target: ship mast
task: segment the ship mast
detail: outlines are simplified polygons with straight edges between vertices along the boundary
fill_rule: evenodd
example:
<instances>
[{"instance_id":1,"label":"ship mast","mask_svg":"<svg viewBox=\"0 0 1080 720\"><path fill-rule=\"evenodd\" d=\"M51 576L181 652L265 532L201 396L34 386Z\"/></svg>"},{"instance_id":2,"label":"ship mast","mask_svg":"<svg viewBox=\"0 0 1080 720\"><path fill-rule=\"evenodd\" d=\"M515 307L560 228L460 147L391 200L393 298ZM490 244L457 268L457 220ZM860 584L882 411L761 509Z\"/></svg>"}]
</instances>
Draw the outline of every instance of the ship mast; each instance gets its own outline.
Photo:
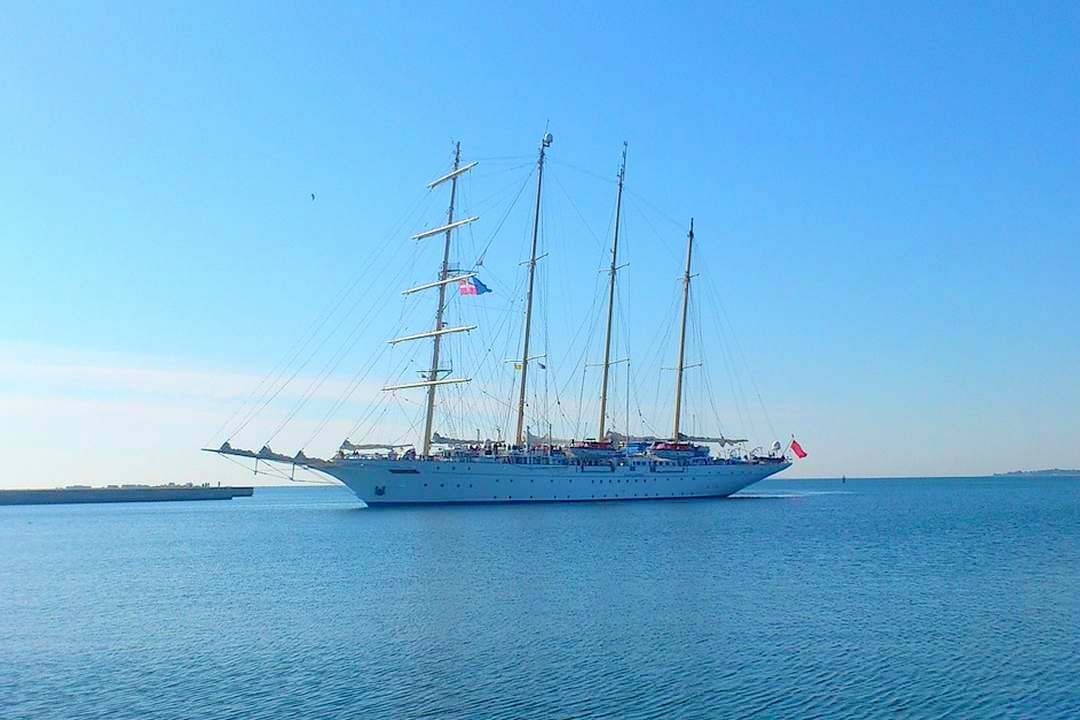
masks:
<instances>
[{"instance_id":1,"label":"ship mast","mask_svg":"<svg viewBox=\"0 0 1080 720\"><path fill-rule=\"evenodd\" d=\"M539 224L541 208L541 196L545 149L551 145L554 137L546 132L540 143L537 167L537 184L530 257L526 304L526 310L521 361L522 372L521 376L515 438L515 445L521 446L525 443L524 426L526 399L526 382L529 363L529 352L534 282Z\"/></svg>"},{"instance_id":2,"label":"ship mast","mask_svg":"<svg viewBox=\"0 0 1080 720\"><path fill-rule=\"evenodd\" d=\"M620 225L621 203L625 173L627 149L627 142L623 142L622 160L618 174L618 186L613 237L611 252L611 260L609 272L609 291L604 359L602 367L602 377L599 416L599 427L597 437L598 441L604 441L610 361L612 326L617 266L617 257Z\"/></svg>"},{"instance_id":3,"label":"ship mast","mask_svg":"<svg viewBox=\"0 0 1080 720\"><path fill-rule=\"evenodd\" d=\"M428 385L425 424L422 446L422 455L427 457L430 453L435 398L437 385ZM434 335L431 366L427 380L432 381L437 379L439 368L439 359L442 335ZM447 285L443 283L438 286L438 299L435 324L435 331L442 330ZM448 275L450 246L451 242L451 229L447 229L445 233L443 258L438 278L439 281L445 281ZM447 225L453 225L458 175L454 175L451 181L450 197L447 213ZM460 168L460 142L456 142L452 172Z\"/></svg>"},{"instance_id":4,"label":"ship mast","mask_svg":"<svg viewBox=\"0 0 1080 720\"><path fill-rule=\"evenodd\" d=\"M693 221L691 217L687 244L686 267L683 282L683 296L678 357L676 368L673 431L673 442L679 442L680 434L680 423L684 362L685 342L691 274L691 261L694 235Z\"/></svg>"},{"instance_id":5,"label":"ship mast","mask_svg":"<svg viewBox=\"0 0 1080 720\"><path fill-rule=\"evenodd\" d=\"M459 177L477 165L475 161L462 166L460 162L460 141L455 146L454 160L452 170L427 184L432 189L448 181L451 185L446 224L416 234L411 237L417 241L444 234L443 256L438 279L403 291L404 295L434 288L439 289L434 328L430 331L412 334L386 341L393 345L402 342L427 338L433 338L432 365L422 381L384 386L382 391L394 391L403 389L427 387L426 416L422 447L422 456L430 456L436 388L440 385L469 382L468 378L438 377L444 370L440 369L439 364L442 337L447 334L474 330L477 325L466 325L458 327L445 327L443 320L446 301L446 288L451 283L473 277L475 272L450 275L449 260L452 231L477 220L477 216L454 220L457 184Z\"/></svg>"}]
</instances>

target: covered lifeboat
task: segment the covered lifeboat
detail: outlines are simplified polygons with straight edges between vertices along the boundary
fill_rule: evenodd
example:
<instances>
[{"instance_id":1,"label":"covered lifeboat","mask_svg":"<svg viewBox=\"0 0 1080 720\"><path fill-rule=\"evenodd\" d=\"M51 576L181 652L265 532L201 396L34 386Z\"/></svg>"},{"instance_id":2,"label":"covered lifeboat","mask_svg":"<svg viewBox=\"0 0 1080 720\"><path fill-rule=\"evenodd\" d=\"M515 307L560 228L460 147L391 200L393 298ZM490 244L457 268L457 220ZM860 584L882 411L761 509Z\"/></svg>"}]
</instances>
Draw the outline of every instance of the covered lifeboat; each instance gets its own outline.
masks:
<instances>
[{"instance_id":1,"label":"covered lifeboat","mask_svg":"<svg viewBox=\"0 0 1080 720\"><path fill-rule=\"evenodd\" d=\"M565 451L568 456L576 460L601 461L611 460L621 453L610 440L586 440L571 442L565 447Z\"/></svg>"},{"instance_id":2,"label":"covered lifeboat","mask_svg":"<svg viewBox=\"0 0 1080 720\"><path fill-rule=\"evenodd\" d=\"M660 459L671 460L687 460L708 457L710 451L707 446L693 444L689 442L657 441L652 444L649 449L649 454Z\"/></svg>"}]
</instances>

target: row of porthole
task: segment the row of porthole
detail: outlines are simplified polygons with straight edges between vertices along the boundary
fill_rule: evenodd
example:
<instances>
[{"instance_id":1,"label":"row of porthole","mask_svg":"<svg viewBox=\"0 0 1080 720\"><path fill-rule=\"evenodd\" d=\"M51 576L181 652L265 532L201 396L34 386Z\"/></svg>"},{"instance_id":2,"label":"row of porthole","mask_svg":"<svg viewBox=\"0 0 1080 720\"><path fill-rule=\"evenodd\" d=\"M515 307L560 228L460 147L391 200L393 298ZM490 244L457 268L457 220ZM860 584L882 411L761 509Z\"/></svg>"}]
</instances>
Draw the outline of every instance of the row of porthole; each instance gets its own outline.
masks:
<instances>
[{"instance_id":1,"label":"row of porthole","mask_svg":"<svg viewBox=\"0 0 1080 720\"><path fill-rule=\"evenodd\" d=\"M600 495L602 496L591 495L589 499L605 499L610 498L614 499L619 498L631 497L632 496L618 496ZM674 495L662 495L659 493L653 493L651 497L674 497ZM646 493L642 494L634 493L632 497L650 497L650 494ZM679 492L678 496L693 496L693 493ZM560 496L554 496L550 498L541 498L541 500L557 500ZM572 495L567 495L565 499L574 499ZM506 500L513 500L513 496L506 496ZM498 500L500 496L493 496L493 500ZM529 496L529 499L537 499L533 496ZM576 498L580 500L585 498Z\"/></svg>"},{"instance_id":2,"label":"row of porthole","mask_svg":"<svg viewBox=\"0 0 1080 720\"><path fill-rule=\"evenodd\" d=\"M628 471L633 472L638 465L630 465L625 467L627 467ZM441 470L441 467L438 465L434 465L437 472ZM471 466L466 465L466 470L471 472ZM450 466L451 471L456 471L456 466ZM649 465L650 469L655 470L655 466ZM548 466L547 464L542 466ZM641 467L645 467L642 464ZM555 465L558 466L558 464Z\"/></svg>"},{"instance_id":3,"label":"row of porthole","mask_svg":"<svg viewBox=\"0 0 1080 720\"><path fill-rule=\"evenodd\" d=\"M600 480L599 483L602 484L606 483L610 484L613 482L617 484L621 484L621 480L618 479L613 481L609 480ZM634 478L634 482L637 483L641 482L645 483L649 482L649 478ZM595 484L598 482L594 479L590 479L590 484ZM659 482L658 478L652 478L652 482ZM574 482L571 477L566 480L570 483ZM509 479L508 482L513 483L514 479ZM530 483L536 482L534 479L530 479ZM499 483L499 479L495 479L495 483ZM555 479L551 479L550 482L553 483ZM671 478L666 478L666 480L671 480ZM629 478L626 483L629 484Z\"/></svg>"},{"instance_id":4,"label":"row of porthole","mask_svg":"<svg viewBox=\"0 0 1080 720\"><path fill-rule=\"evenodd\" d=\"M599 480L600 484L604 484L606 481L609 485L612 481L609 481ZM641 482L641 480L635 477L635 482ZM597 482L594 480L590 480L591 484L595 484ZM615 480L614 483L621 483L621 480ZM445 487L446 484L440 483L440 487ZM456 488L461 488L461 484L457 484ZM424 483L424 487L428 487L428 483ZM472 488L474 486L470 483L468 487ZM500 481L496 478L495 482L497 483ZM510 478L509 482L511 483L514 481ZM574 481L570 478L569 482L571 483ZM654 477L653 482L658 482ZM534 480L530 480L530 483L534 482ZM550 482L554 482L553 478ZM647 478L644 482L648 482ZM626 483L629 484L629 479Z\"/></svg>"},{"instance_id":5,"label":"row of porthole","mask_svg":"<svg viewBox=\"0 0 1080 720\"><path fill-rule=\"evenodd\" d=\"M445 484L444 483L440 483L440 488L445 488ZM715 487L710 487L706 489L718 489L720 488L713 486ZM455 486L460 489L462 487L460 483ZM657 497L659 497L659 493L654 493L653 495ZM471 488L474 486L470 483L467 487ZM678 494L682 495L686 495L685 491ZM650 495L646 493L642 496L647 497ZM428 483L424 483L424 487L428 487ZM638 493L636 493L632 496L637 497L638 497ZM602 498L604 498L608 497L607 495L603 495ZM497 496L493 496L493 499L497 499ZM597 496L593 495L590 497L594 498ZM530 499L534 499L533 496L530 496ZM570 494L569 496L568 494L567 498L571 498ZM605 481L601 481L602 484ZM498 480L495 481L498 482ZM510 497L509 495L508 498ZM611 496L614 497L616 496Z\"/></svg>"}]
</instances>

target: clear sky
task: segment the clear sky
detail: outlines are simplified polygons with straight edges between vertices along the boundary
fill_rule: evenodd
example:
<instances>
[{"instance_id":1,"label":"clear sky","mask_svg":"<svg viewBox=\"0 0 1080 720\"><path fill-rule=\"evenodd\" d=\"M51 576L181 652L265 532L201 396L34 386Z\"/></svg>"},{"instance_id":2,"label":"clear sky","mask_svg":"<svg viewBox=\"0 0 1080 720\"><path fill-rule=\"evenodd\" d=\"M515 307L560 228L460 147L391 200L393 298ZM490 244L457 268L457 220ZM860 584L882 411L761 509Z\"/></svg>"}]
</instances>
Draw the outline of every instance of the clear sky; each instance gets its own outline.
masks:
<instances>
[{"instance_id":1,"label":"clear sky","mask_svg":"<svg viewBox=\"0 0 1080 720\"><path fill-rule=\"evenodd\" d=\"M613 201L612 178L622 140L629 140L628 273L620 294L629 305L631 355L667 324L687 219L696 216L703 271L716 286L745 359L744 396L759 388L770 418L742 423L737 400L721 400L725 433L756 430L758 443L795 434L811 454L790 475L964 474L1080 464L1080 9L1073 3L877 3L604 4L310 4L18 3L7 6L0 32L0 445L7 463L0 485L54 485L74 481L247 480L242 470L196 451L228 417L349 282L371 267L380 248L411 248L398 223L446 165L452 139L477 158L476 205L523 180L545 125L555 134L549 186L552 281L564 289L561 308L589 307ZM373 321L274 449L295 450L389 330ZM520 270L527 192L488 262L504 313ZM367 280L371 309L402 264L418 262L406 283L433 275L435 256L407 257L395 249ZM306 386L308 369L252 425L244 444L259 446ZM330 453L369 402L366 384L309 450ZM576 274L553 269L576 246L590 249ZM502 212L494 201L475 236L482 246ZM701 295L705 334L722 323ZM438 222L440 195L414 221ZM667 382L659 366L648 387ZM644 413L666 422L663 406ZM400 317L399 299L382 315Z\"/></svg>"}]
</instances>

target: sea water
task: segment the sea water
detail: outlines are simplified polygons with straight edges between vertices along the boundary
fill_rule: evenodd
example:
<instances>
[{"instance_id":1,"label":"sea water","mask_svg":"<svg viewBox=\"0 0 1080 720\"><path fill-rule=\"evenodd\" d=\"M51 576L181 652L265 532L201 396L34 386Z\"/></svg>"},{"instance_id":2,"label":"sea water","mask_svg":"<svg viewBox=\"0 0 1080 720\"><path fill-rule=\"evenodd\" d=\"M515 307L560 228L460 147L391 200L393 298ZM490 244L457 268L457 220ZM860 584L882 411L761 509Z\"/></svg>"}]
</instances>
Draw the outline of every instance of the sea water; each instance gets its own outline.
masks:
<instances>
[{"instance_id":1,"label":"sea water","mask_svg":"<svg viewBox=\"0 0 1080 720\"><path fill-rule=\"evenodd\" d=\"M961 478L824 481L769 480L732 499L365 510L341 487L259 489L253 498L224 502L20 507L0 507L0 718L407 718L1080 717L1080 479Z\"/></svg>"}]
</instances>

